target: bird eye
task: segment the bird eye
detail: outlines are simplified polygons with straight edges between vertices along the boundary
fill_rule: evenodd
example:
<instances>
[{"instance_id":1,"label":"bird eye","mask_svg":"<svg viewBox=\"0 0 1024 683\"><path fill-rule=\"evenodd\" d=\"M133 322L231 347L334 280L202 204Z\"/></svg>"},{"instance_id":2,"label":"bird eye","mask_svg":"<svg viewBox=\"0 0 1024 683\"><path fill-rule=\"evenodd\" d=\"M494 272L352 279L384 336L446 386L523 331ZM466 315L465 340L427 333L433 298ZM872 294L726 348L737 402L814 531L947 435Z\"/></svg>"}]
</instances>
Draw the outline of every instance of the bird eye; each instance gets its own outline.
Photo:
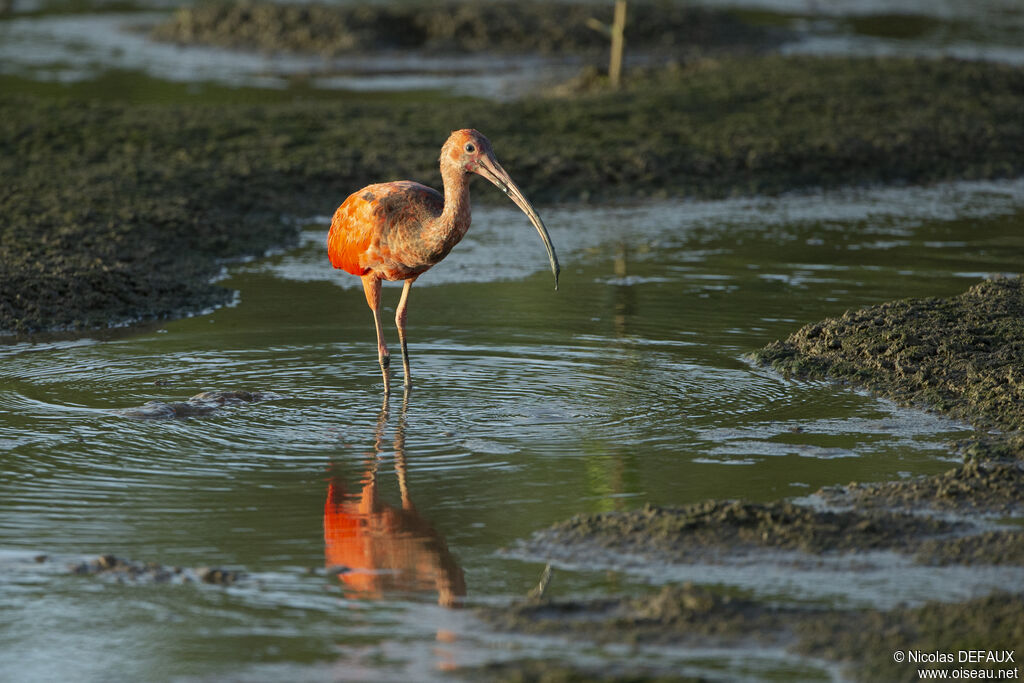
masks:
<instances>
[{"instance_id":1,"label":"bird eye","mask_svg":"<svg viewBox=\"0 0 1024 683\"><path fill-rule=\"evenodd\" d=\"M467 153L471 153L475 152L475 147L473 143L466 143L465 147L464 148Z\"/></svg>"}]
</instances>

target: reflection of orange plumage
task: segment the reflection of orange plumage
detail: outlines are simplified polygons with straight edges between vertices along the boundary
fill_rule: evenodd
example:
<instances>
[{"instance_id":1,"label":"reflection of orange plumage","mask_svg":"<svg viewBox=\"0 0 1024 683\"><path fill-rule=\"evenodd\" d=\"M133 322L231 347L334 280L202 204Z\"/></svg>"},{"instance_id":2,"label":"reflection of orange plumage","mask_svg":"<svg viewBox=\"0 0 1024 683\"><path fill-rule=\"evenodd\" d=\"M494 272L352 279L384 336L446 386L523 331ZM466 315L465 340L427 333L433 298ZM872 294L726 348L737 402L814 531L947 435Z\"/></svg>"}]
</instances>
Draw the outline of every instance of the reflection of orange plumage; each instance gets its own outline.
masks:
<instances>
[{"instance_id":1,"label":"reflection of orange plumage","mask_svg":"<svg viewBox=\"0 0 1024 683\"><path fill-rule=\"evenodd\" d=\"M421 592L437 591L439 604L453 605L456 597L466 595L463 574L438 532L409 505L396 508L378 500L376 480L365 484L358 499L348 500L337 480L329 485L324 517L325 552L327 566L340 571L339 577L349 587L364 595L378 597L390 590Z\"/></svg>"},{"instance_id":2,"label":"reflection of orange plumage","mask_svg":"<svg viewBox=\"0 0 1024 683\"><path fill-rule=\"evenodd\" d=\"M362 278L365 296L374 316L378 346L378 359L382 370L386 393L390 391L389 353L383 338L380 315L381 281L404 280L404 288L396 312L396 323L402 348L405 386L411 386L405 329L406 310L410 288L417 277L444 258L463 237L470 226L469 174L482 175L503 190L527 215L540 234L546 248L557 288L559 266L546 229L536 212L495 158L490 142L478 131L466 129L453 132L442 148L440 164L445 194L410 180L370 185L350 195L335 212L327 239L328 256L332 265Z\"/></svg>"},{"instance_id":3,"label":"reflection of orange plumage","mask_svg":"<svg viewBox=\"0 0 1024 683\"><path fill-rule=\"evenodd\" d=\"M401 493L401 507L395 507L381 500L378 489L377 466L381 451L380 441L387 418L386 403L378 422L376 455L367 468L358 497L346 495L344 482L336 476L329 484L324 516L325 562L328 567L338 571L341 580L360 595L376 597L393 590L422 592L437 591L439 604L453 606L457 597L465 595L466 589L463 573L440 534L418 513L409 496L404 453L404 425L400 424L395 437L395 465Z\"/></svg>"}]
</instances>

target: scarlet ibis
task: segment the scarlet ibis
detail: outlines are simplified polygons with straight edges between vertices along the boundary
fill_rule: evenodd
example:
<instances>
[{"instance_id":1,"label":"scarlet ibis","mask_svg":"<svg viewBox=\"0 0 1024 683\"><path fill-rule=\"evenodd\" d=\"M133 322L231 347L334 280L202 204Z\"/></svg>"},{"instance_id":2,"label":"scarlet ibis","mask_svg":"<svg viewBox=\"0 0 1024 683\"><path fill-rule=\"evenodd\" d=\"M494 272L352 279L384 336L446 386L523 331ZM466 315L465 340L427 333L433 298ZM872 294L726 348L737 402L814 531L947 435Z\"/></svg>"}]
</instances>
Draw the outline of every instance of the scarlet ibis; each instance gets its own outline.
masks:
<instances>
[{"instance_id":1,"label":"scarlet ibis","mask_svg":"<svg viewBox=\"0 0 1024 683\"><path fill-rule=\"evenodd\" d=\"M366 299L373 313L377 336L378 358L384 380L385 393L390 393L389 352L383 336L380 313L382 280L404 280L404 286L396 311L396 322L402 351L405 387L411 386L406 334L408 296L413 282L423 273L442 260L465 235L471 223L469 191L470 173L483 176L503 191L528 217L544 243L557 290L560 268L547 230L538 214L496 159L490 141L475 129L453 131L442 148L439 161L443 184L443 195L434 189L412 181L398 181L370 185L350 195L335 212L327 239L328 255L333 266L361 277Z\"/></svg>"}]
</instances>

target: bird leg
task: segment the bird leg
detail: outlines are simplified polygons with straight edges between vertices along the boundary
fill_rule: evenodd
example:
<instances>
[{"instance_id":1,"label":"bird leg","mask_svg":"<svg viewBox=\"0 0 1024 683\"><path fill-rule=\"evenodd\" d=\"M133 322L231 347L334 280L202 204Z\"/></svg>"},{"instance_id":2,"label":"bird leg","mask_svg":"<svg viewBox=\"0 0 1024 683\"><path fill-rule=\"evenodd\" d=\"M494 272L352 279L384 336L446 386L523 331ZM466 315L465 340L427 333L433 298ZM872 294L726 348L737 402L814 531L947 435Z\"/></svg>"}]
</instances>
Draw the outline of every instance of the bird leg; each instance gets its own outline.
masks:
<instances>
[{"instance_id":1,"label":"bird leg","mask_svg":"<svg viewBox=\"0 0 1024 683\"><path fill-rule=\"evenodd\" d=\"M412 386L407 347L407 340L405 331L406 325L408 296L410 292L412 284L417 278L413 277L405 280L403 290L396 312L396 324L401 345L403 363L404 379L404 385L407 389Z\"/></svg>"},{"instance_id":2,"label":"bird leg","mask_svg":"<svg viewBox=\"0 0 1024 683\"><path fill-rule=\"evenodd\" d=\"M372 274L361 277L367 302L373 313L376 330L378 349L378 359L384 382L385 394L390 394L390 373L389 369L390 355L384 340L380 314L381 296L381 280Z\"/></svg>"}]
</instances>

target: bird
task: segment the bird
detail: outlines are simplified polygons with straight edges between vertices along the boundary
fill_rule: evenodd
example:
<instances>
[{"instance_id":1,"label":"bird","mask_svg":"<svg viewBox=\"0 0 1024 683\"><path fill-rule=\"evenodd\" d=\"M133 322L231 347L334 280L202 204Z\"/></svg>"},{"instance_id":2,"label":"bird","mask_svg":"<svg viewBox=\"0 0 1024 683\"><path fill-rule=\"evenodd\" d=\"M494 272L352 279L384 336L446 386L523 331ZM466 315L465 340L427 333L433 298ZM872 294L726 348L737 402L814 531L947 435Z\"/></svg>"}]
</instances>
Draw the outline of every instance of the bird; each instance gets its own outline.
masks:
<instances>
[{"instance_id":1,"label":"bird","mask_svg":"<svg viewBox=\"0 0 1024 683\"><path fill-rule=\"evenodd\" d=\"M390 354L384 339L380 312L382 281L405 281L395 316L402 354L405 388L412 387L407 345L406 324L410 288L418 277L442 260L465 235L471 224L469 181L474 174L484 177L504 192L526 215L539 234L545 248L557 291L560 267L548 232L541 218L516 184L497 161L490 141L476 129L460 129L452 132L442 147L439 160L444 193L416 182L404 180L369 185L351 194L335 211L327 237L327 251L331 266L361 278L366 300L373 314L377 338L378 362L383 376L385 395L390 393Z\"/></svg>"}]
</instances>

